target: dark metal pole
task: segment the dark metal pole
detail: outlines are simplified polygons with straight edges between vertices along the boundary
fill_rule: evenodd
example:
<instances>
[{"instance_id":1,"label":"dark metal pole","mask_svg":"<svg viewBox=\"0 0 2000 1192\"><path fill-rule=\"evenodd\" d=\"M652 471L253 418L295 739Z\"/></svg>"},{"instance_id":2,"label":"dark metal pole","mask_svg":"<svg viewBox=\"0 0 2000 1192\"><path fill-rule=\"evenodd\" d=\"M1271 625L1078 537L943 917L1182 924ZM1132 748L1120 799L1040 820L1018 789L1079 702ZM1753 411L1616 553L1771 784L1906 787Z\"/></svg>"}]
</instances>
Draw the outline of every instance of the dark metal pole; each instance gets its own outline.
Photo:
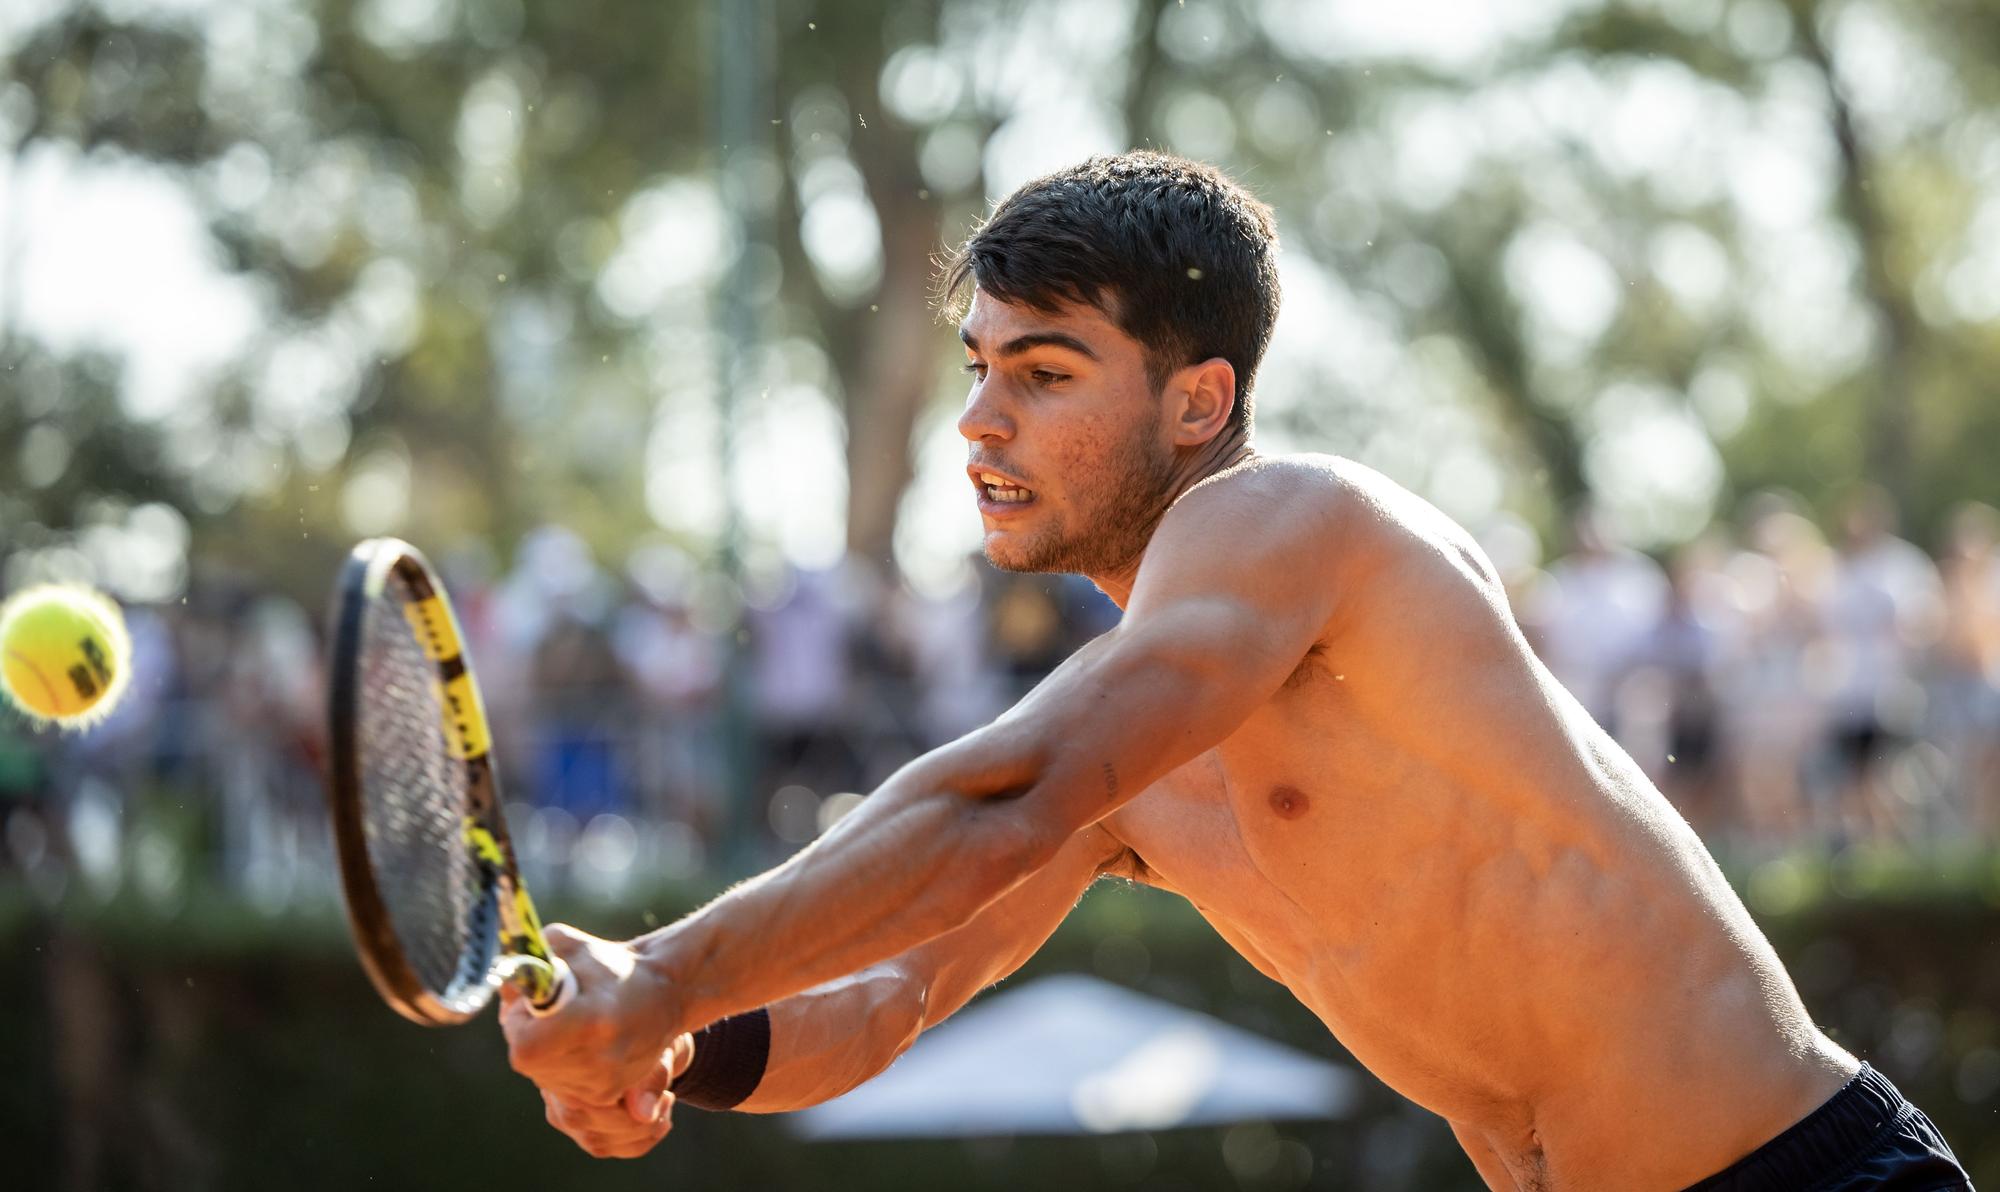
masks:
<instances>
[{"instance_id":1,"label":"dark metal pole","mask_svg":"<svg viewBox=\"0 0 2000 1192\"><path fill-rule=\"evenodd\" d=\"M768 158L771 101L769 80L770 28L764 5L733 0L714 0L716 44L712 62L718 182L725 205L737 220L739 251L716 294L718 447L724 491L720 562L725 574L740 593L742 586L741 517L735 489L737 408L760 327L750 295L752 248L768 238L764 227L772 196L754 193L769 173L758 166ZM755 835L763 793L756 789L753 719L748 682L745 626L740 612L729 646L725 688L723 741L727 806L723 861L732 874L748 870L755 863Z\"/></svg>"}]
</instances>

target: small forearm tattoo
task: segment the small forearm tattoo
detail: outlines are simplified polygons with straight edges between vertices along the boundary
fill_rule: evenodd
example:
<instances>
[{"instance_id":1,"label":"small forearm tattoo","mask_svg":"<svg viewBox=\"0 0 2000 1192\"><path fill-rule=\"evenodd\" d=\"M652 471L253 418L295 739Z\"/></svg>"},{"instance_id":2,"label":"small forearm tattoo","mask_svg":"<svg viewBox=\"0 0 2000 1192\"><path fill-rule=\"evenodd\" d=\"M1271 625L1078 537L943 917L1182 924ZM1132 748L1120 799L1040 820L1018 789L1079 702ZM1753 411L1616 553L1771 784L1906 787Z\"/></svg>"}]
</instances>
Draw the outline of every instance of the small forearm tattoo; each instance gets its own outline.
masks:
<instances>
[{"instance_id":1,"label":"small forearm tattoo","mask_svg":"<svg viewBox=\"0 0 2000 1192\"><path fill-rule=\"evenodd\" d=\"M1102 763L1102 775L1107 799L1118 797L1119 783L1113 764L1108 761Z\"/></svg>"}]
</instances>

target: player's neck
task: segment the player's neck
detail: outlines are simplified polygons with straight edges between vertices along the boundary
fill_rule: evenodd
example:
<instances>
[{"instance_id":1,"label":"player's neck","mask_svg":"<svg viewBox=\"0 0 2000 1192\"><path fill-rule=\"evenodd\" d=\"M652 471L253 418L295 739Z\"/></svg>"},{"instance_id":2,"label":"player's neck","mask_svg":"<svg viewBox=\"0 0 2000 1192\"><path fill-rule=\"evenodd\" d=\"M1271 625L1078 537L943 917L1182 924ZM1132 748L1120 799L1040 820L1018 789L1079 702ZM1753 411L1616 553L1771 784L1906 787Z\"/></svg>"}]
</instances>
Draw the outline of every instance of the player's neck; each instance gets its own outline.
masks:
<instances>
[{"instance_id":1,"label":"player's neck","mask_svg":"<svg viewBox=\"0 0 2000 1192\"><path fill-rule=\"evenodd\" d=\"M1188 491L1205 480L1232 470L1256 459L1257 455L1246 433L1239 429L1233 429L1195 449L1176 463L1174 481L1168 488L1162 511L1162 516ZM1143 552L1117 571L1087 577L1122 610L1126 607L1143 557Z\"/></svg>"}]
</instances>

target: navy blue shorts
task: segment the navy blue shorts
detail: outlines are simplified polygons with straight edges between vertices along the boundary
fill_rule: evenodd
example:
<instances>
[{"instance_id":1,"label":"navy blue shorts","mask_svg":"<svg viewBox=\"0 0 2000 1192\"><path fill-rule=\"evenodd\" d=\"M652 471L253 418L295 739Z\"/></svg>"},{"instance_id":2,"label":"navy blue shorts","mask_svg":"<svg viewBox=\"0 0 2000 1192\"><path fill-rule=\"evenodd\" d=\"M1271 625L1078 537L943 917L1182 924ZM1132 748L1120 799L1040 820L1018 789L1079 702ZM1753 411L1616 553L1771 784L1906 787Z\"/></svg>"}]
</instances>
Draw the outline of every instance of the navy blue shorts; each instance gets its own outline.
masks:
<instances>
[{"instance_id":1,"label":"navy blue shorts","mask_svg":"<svg viewBox=\"0 0 2000 1192\"><path fill-rule=\"evenodd\" d=\"M1892 1190L1896 1192L1973 1192L1970 1179L1928 1117L1906 1100L1887 1078L1865 1063L1847 1085L1807 1117L1727 1169L1692 1186L1687 1192L1849 1192L1853 1190Z\"/></svg>"}]
</instances>

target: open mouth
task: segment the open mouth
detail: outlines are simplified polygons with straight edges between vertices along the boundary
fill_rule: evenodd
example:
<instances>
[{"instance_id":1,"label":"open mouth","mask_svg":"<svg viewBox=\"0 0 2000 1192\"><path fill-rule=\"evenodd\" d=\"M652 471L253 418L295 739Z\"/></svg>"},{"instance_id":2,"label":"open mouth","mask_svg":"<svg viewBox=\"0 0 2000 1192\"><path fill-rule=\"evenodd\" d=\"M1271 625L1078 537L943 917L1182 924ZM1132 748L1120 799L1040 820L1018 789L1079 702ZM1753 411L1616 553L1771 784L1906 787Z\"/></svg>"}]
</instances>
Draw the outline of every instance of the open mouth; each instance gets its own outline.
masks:
<instances>
[{"instance_id":1,"label":"open mouth","mask_svg":"<svg viewBox=\"0 0 2000 1192\"><path fill-rule=\"evenodd\" d=\"M1031 490L995 473L981 472L975 478L987 499L1004 504L1018 504L1030 501L1034 494Z\"/></svg>"}]
</instances>

